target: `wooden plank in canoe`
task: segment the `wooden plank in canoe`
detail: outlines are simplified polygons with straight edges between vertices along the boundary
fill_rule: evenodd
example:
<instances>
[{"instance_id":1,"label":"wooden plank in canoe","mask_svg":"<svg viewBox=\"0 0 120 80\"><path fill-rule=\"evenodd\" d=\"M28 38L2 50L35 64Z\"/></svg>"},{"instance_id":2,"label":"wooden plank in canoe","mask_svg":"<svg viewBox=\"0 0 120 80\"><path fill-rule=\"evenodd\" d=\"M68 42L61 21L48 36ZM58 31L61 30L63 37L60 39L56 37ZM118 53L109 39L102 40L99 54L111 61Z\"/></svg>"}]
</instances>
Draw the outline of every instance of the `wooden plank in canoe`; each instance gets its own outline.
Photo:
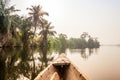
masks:
<instances>
[{"instance_id":1,"label":"wooden plank in canoe","mask_svg":"<svg viewBox=\"0 0 120 80\"><path fill-rule=\"evenodd\" d=\"M54 75L52 75L50 80L60 80L59 74L56 72L54 73L52 74Z\"/></svg>"},{"instance_id":2,"label":"wooden plank in canoe","mask_svg":"<svg viewBox=\"0 0 120 80\"><path fill-rule=\"evenodd\" d=\"M61 66L70 65L70 61L65 57L65 54L61 54L55 61L54 60L52 64L55 66Z\"/></svg>"}]
</instances>

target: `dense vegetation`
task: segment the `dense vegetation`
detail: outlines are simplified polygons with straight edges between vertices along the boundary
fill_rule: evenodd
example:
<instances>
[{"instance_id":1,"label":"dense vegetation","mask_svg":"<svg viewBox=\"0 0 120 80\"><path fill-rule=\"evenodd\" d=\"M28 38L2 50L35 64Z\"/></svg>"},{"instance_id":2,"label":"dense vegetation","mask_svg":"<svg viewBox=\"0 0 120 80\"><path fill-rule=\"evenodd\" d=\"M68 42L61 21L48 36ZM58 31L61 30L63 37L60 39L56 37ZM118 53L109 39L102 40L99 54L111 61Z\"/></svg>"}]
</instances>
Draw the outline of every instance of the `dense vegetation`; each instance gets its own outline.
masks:
<instances>
[{"instance_id":1,"label":"dense vegetation","mask_svg":"<svg viewBox=\"0 0 120 80\"><path fill-rule=\"evenodd\" d=\"M92 49L93 48L99 48L100 44L98 40L96 39L98 38L95 38L89 35L88 33L84 32L83 31L83 35L82 33L80 38L70 38L68 41L68 47L71 48L80 48L81 49L88 48Z\"/></svg>"},{"instance_id":2,"label":"dense vegetation","mask_svg":"<svg viewBox=\"0 0 120 80\"><path fill-rule=\"evenodd\" d=\"M60 34L59 37L54 38L50 38L50 41L51 47L58 50L61 49L63 50L67 48L76 49L80 49L91 48L89 49L95 48L99 48L100 44L98 40L96 39L98 38L95 38L91 37L88 33L84 32L83 31L83 35L82 33L80 38L73 38L67 39L67 36L64 34Z\"/></svg>"},{"instance_id":3,"label":"dense vegetation","mask_svg":"<svg viewBox=\"0 0 120 80\"><path fill-rule=\"evenodd\" d=\"M9 2L10 1L2 0L1 0L0 5L0 47L14 47L18 46L29 47L40 47L44 49L45 49L45 51L49 48L53 48L57 50L62 49L63 51L67 48L83 48L81 49L88 48L98 48L100 45L97 39L98 38L95 38L91 37L88 33L84 32L85 33L81 34L80 38L73 38L67 39L67 35L63 34L62 33L57 36L59 37L55 37L54 34L56 34L56 31L53 30L54 26L51 26L51 22L50 22L44 18L45 15L48 16L50 15L47 12L43 11L41 6L40 5L36 6L32 6L29 8L26 9L29 10L29 14L28 12L29 17L21 16L20 16L17 14L14 13L17 11L21 11L16 9L15 10L15 6L8 6L7 2Z\"/></svg>"}]
</instances>

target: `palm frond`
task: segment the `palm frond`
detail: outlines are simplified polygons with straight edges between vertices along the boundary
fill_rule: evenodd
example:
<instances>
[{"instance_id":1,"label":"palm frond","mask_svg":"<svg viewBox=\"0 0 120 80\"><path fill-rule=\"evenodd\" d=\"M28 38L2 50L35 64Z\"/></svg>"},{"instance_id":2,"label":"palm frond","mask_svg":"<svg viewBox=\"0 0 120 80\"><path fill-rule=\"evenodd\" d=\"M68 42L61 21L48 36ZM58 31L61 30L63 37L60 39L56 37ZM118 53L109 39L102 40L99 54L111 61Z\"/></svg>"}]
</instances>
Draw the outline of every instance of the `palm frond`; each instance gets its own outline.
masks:
<instances>
[{"instance_id":1,"label":"palm frond","mask_svg":"<svg viewBox=\"0 0 120 80\"><path fill-rule=\"evenodd\" d=\"M47 12L43 11L40 13L41 16L45 15L49 16L49 14Z\"/></svg>"}]
</instances>

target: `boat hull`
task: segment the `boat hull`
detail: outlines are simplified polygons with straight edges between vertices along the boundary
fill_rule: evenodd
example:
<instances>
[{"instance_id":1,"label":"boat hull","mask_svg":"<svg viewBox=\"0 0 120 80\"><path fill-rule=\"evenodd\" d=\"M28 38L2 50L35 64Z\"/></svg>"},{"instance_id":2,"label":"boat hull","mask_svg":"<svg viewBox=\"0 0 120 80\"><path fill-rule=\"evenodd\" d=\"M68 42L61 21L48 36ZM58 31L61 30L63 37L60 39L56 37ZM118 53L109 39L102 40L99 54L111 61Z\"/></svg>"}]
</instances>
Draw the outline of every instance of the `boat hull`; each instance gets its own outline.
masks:
<instances>
[{"instance_id":1,"label":"boat hull","mask_svg":"<svg viewBox=\"0 0 120 80\"><path fill-rule=\"evenodd\" d=\"M35 79L36 80L88 80L90 79L86 78L86 76L82 73L81 72L67 57L63 54L61 55L51 64L44 70L39 74L38 75Z\"/></svg>"}]
</instances>

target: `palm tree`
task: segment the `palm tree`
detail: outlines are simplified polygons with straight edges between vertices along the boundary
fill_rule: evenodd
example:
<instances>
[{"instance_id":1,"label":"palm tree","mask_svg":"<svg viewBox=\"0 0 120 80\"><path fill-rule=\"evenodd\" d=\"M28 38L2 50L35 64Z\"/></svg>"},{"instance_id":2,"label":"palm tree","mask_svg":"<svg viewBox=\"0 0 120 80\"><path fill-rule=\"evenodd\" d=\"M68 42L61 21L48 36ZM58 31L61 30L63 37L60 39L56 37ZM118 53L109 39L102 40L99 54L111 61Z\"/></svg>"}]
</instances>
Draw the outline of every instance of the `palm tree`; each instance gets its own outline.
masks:
<instances>
[{"instance_id":1,"label":"palm tree","mask_svg":"<svg viewBox=\"0 0 120 80\"><path fill-rule=\"evenodd\" d=\"M10 16L11 18L11 23L10 32L12 35L12 37L18 39L18 33L17 35L18 31L16 30L20 30L20 29L22 26L22 17L21 17L18 15L14 15Z\"/></svg>"},{"instance_id":2,"label":"palm tree","mask_svg":"<svg viewBox=\"0 0 120 80\"><path fill-rule=\"evenodd\" d=\"M0 5L1 5L0 12L0 19L2 24L0 26L1 31L4 33L9 33L11 25L11 22L15 19L11 20L13 19L11 18L15 16L12 16L12 13L20 10L14 8L16 7L14 5L9 7L7 7L7 3L2 1L1 0L1 4Z\"/></svg>"},{"instance_id":3,"label":"palm tree","mask_svg":"<svg viewBox=\"0 0 120 80\"><path fill-rule=\"evenodd\" d=\"M87 45L89 49L95 48L94 47L94 41L93 37L89 36L89 37Z\"/></svg>"},{"instance_id":4,"label":"palm tree","mask_svg":"<svg viewBox=\"0 0 120 80\"><path fill-rule=\"evenodd\" d=\"M3 44L5 40L4 40L6 36L6 33L9 31L7 31L9 26L7 25L9 25L9 21L8 18L9 18L6 14L6 8L7 4L6 1L2 0L0 2L0 44L3 45ZM4 36L5 36L5 37L4 38Z\"/></svg>"},{"instance_id":5,"label":"palm tree","mask_svg":"<svg viewBox=\"0 0 120 80\"><path fill-rule=\"evenodd\" d=\"M87 32L83 32L80 37L83 39L85 39L88 35L88 33Z\"/></svg>"},{"instance_id":6,"label":"palm tree","mask_svg":"<svg viewBox=\"0 0 120 80\"><path fill-rule=\"evenodd\" d=\"M14 6L9 7L8 5L7 7L7 2L10 2L7 0L1 0L0 3L0 44L3 45L4 45L4 44L7 40L10 35L10 29L12 20L11 13L14 12L19 10L16 10Z\"/></svg>"},{"instance_id":7,"label":"palm tree","mask_svg":"<svg viewBox=\"0 0 120 80\"><path fill-rule=\"evenodd\" d=\"M49 15L47 12L43 11L41 6L39 5L37 6L31 6L31 8L28 8L26 9L32 11L30 12L29 13L30 17L28 17L32 19L33 25L35 29L34 28L34 32L33 39L36 31L37 26L41 26L43 23L43 15Z\"/></svg>"},{"instance_id":8,"label":"palm tree","mask_svg":"<svg viewBox=\"0 0 120 80\"><path fill-rule=\"evenodd\" d=\"M48 47L48 37L51 36L55 36L53 35L57 32L52 30L50 30L54 28L54 26L51 26L51 22L49 23L47 23L49 22L44 20L43 26L41 32L38 34L41 35L42 43L41 41L41 46L44 47Z\"/></svg>"},{"instance_id":9,"label":"palm tree","mask_svg":"<svg viewBox=\"0 0 120 80\"><path fill-rule=\"evenodd\" d=\"M22 31L20 31L22 34L21 39L23 43L23 45L24 47L29 46L31 45L29 45L30 41L30 37L34 34L33 33L31 30L31 26L32 24L30 19L29 18L25 18L23 19L22 20L22 25L20 29Z\"/></svg>"},{"instance_id":10,"label":"palm tree","mask_svg":"<svg viewBox=\"0 0 120 80\"><path fill-rule=\"evenodd\" d=\"M87 32L83 32L80 37L81 37L80 41L81 39L81 48L83 49L87 47L87 42L86 38L89 36Z\"/></svg>"}]
</instances>

